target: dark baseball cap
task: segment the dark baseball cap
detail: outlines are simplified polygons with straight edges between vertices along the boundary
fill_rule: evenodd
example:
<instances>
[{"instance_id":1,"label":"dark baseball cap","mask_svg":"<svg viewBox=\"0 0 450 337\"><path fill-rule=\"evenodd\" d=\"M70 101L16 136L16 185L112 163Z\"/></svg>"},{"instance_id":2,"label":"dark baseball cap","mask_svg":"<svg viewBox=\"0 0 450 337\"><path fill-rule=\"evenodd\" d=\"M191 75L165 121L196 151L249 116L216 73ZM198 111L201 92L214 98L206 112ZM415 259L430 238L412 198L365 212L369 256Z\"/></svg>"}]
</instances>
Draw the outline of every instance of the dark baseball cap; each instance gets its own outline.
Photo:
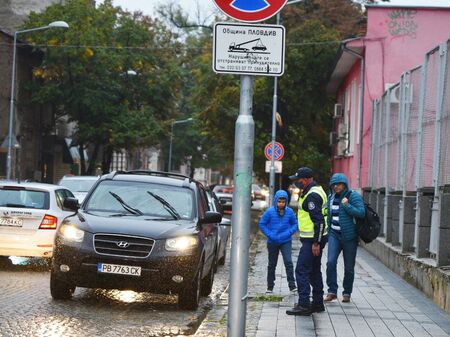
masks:
<instances>
[{"instance_id":1,"label":"dark baseball cap","mask_svg":"<svg viewBox=\"0 0 450 337\"><path fill-rule=\"evenodd\" d=\"M300 167L295 174L290 176L289 177L290 180L296 180L302 178L312 178L313 176L313 170L308 167Z\"/></svg>"}]
</instances>

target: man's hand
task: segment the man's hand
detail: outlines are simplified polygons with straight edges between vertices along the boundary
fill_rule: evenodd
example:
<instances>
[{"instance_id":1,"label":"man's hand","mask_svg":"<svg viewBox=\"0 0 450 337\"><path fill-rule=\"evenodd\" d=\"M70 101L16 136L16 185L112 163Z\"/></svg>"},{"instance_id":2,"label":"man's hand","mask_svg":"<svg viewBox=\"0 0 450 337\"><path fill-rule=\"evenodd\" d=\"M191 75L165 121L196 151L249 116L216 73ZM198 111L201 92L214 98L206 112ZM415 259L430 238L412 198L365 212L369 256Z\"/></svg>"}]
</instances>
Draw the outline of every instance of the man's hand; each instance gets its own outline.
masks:
<instances>
[{"instance_id":1,"label":"man's hand","mask_svg":"<svg viewBox=\"0 0 450 337\"><path fill-rule=\"evenodd\" d=\"M348 202L348 198L344 197L341 202L343 206L344 205L345 206Z\"/></svg>"},{"instance_id":2,"label":"man's hand","mask_svg":"<svg viewBox=\"0 0 450 337\"><path fill-rule=\"evenodd\" d=\"M313 243L312 248L312 252L313 256L319 256L320 254L320 245L317 243Z\"/></svg>"}]
</instances>

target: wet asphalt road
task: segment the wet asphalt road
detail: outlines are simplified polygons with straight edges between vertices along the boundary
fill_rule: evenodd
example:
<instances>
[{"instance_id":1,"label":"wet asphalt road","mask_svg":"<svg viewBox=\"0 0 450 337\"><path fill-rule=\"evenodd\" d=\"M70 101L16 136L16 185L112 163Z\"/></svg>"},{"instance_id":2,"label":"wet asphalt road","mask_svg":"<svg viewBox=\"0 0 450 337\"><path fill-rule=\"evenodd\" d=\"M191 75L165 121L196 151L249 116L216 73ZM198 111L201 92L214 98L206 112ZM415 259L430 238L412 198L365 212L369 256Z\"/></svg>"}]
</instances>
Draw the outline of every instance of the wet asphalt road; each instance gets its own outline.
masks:
<instances>
[{"instance_id":1,"label":"wet asphalt road","mask_svg":"<svg viewBox=\"0 0 450 337\"><path fill-rule=\"evenodd\" d=\"M212 293L207 297L202 297L199 307L196 311L185 311L178 308L176 295L160 295L125 291L77 288L72 299L64 301L56 301L51 298L49 287L50 272L46 261L38 259L28 261L28 265L12 265L0 260L0 336L4 337L15 336L43 336L48 337L59 336L173 336L193 334L212 306L216 303L228 284L229 270L229 251L225 265L219 267L215 277ZM255 232L255 224L252 224L252 232Z\"/></svg>"},{"instance_id":2,"label":"wet asphalt road","mask_svg":"<svg viewBox=\"0 0 450 337\"><path fill-rule=\"evenodd\" d=\"M212 294L207 297L202 297L200 307L195 311L185 311L178 309L176 296L112 290L77 288L72 299L64 301L56 301L51 298L49 287L50 272L44 260L36 260L26 266L0 265L0 336L145 336L189 335L195 332L205 315L226 287L228 282L228 263L224 266L220 266L215 276L214 286Z\"/></svg>"}]
</instances>

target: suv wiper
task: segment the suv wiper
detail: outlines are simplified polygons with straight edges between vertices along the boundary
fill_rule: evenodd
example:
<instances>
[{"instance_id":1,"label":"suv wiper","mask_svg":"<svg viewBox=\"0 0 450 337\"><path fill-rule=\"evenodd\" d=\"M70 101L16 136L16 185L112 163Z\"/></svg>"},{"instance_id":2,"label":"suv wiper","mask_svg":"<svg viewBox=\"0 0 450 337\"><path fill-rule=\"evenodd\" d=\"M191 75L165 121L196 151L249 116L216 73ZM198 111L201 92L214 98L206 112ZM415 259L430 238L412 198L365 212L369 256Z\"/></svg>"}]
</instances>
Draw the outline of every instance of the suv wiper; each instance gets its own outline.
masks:
<instances>
[{"instance_id":1,"label":"suv wiper","mask_svg":"<svg viewBox=\"0 0 450 337\"><path fill-rule=\"evenodd\" d=\"M138 215L143 215L143 212L128 205L120 196L113 192L109 191L109 192L122 206L125 210L133 214Z\"/></svg>"},{"instance_id":2,"label":"suv wiper","mask_svg":"<svg viewBox=\"0 0 450 337\"><path fill-rule=\"evenodd\" d=\"M174 219L178 220L182 218L181 217L172 205L165 200L165 199L160 196L149 191L146 191L146 192L161 203L168 212L172 215Z\"/></svg>"}]
</instances>

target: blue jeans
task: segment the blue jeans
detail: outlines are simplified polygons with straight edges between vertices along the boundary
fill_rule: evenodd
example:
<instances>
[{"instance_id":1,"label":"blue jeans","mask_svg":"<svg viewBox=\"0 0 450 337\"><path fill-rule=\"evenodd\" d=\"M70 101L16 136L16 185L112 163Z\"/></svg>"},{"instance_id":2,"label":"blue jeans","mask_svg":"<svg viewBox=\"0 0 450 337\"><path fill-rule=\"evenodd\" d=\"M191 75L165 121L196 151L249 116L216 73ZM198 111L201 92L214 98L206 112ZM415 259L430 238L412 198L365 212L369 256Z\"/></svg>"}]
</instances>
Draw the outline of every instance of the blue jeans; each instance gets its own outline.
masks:
<instances>
[{"instance_id":1,"label":"blue jeans","mask_svg":"<svg viewBox=\"0 0 450 337\"><path fill-rule=\"evenodd\" d=\"M342 239L340 233L329 233L328 245L327 272L327 277L328 293L337 295L338 286L337 281L337 262L341 251L343 252L344 266L343 295L351 295L353 289L354 277L354 271L357 249L357 239L346 241Z\"/></svg>"},{"instance_id":2,"label":"blue jeans","mask_svg":"<svg viewBox=\"0 0 450 337\"><path fill-rule=\"evenodd\" d=\"M310 301L311 287L312 289L312 304L319 305L323 303L323 285L321 269L321 260L323 249L326 243L326 241L321 242L320 256L313 256L312 251L312 247L313 241L309 239L303 239L298 258L295 273L296 274L297 286L299 294L299 300L298 304L304 307L310 307Z\"/></svg>"},{"instance_id":3,"label":"blue jeans","mask_svg":"<svg viewBox=\"0 0 450 337\"><path fill-rule=\"evenodd\" d=\"M294 271L293 267L292 256L292 242L290 241L282 244L267 244L268 254L268 263L267 284L268 288L273 288L275 279L275 271L277 264L279 252L281 251L282 256L286 271L287 279L290 290L295 287Z\"/></svg>"}]
</instances>

